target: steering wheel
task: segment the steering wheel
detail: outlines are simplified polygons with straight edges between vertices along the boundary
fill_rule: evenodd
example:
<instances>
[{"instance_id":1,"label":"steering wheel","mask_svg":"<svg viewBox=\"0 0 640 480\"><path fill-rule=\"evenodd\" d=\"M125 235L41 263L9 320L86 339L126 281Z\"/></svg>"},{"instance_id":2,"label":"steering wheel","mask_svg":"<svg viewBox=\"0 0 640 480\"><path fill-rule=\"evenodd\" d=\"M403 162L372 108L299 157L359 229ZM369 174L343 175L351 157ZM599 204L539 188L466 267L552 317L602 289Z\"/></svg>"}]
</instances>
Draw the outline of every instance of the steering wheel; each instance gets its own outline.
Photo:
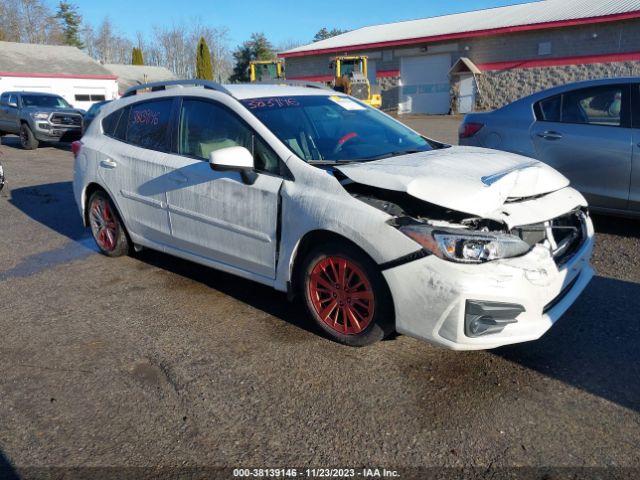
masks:
<instances>
[{"instance_id":1,"label":"steering wheel","mask_svg":"<svg viewBox=\"0 0 640 480\"><path fill-rule=\"evenodd\" d=\"M358 137L358 133L354 132L349 132L341 137L336 144L332 151L332 155L337 153L341 150L346 143L355 138Z\"/></svg>"}]
</instances>

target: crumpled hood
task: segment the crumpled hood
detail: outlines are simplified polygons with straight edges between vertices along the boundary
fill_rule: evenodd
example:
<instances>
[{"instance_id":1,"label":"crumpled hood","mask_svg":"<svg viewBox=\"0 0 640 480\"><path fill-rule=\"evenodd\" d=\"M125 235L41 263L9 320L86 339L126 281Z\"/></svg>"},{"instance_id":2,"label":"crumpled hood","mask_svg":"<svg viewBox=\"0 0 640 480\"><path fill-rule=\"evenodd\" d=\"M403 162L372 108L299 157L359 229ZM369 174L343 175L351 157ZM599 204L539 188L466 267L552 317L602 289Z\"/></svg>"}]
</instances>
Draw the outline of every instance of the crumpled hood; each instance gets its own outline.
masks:
<instances>
[{"instance_id":1,"label":"crumpled hood","mask_svg":"<svg viewBox=\"0 0 640 480\"><path fill-rule=\"evenodd\" d=\"M551 167L537 160L510 153L474 147L452 147L443 149L336 167L341 172L357 183L390 190L401 191L432 204L485 218L501 218L500 208L508 198L519 198L536 196L556 191L568 186L569 180Z\"/></svg>"}]
</instances>

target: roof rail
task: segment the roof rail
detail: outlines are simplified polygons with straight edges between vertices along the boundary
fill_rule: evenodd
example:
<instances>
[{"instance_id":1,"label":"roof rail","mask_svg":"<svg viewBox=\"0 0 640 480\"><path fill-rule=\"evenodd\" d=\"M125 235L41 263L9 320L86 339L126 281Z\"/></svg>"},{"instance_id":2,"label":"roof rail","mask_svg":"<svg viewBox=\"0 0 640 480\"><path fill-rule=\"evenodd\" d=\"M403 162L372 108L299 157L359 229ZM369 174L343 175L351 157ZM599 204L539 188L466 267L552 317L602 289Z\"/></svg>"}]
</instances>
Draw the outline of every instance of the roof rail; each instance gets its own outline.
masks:
<instances>
[{"instance_id":1,"label":"roof rail","mask_svg":"<svg viewBox=\"0 0 640 480\"><path fill-rule=\"evenodd\" d=\"M294 86L320 89L333 90L331 87L321 82L315 82L300 80L285 80L273 80L261 82L255 82L258 84L278 85L287 86Z\"/></svg>"},{"instance_id":2,"label":"roof rail","mask_svg":"<svg viewBox=\"0 0 640 480\"><path fill-rule=\"evenodd\" d=\"M169 87L176 87L183 88L187 86L201 86L206 89L218 91L232 96L230 92L223 86L213 81L196 79L188 79L184 80L163 81L141 84L128 88L122 96L122 98L136 95L139 90L147 89L151 89L152 92L165 90Z\"/></svg>"}]
</instances>

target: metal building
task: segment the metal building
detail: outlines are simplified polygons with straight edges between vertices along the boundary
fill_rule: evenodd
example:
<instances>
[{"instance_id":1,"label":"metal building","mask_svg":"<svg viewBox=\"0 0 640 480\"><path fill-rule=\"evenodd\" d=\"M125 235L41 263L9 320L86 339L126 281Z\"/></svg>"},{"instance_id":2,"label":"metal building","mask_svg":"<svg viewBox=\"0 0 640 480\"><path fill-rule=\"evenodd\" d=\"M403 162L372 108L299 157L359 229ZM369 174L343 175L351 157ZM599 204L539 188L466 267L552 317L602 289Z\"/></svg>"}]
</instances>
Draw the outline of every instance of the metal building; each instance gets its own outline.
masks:
<instances>
[{"instance_id":1,"label":"metal building","mask_svg":"<svg viewBox=\"0 0 640 480\"><path fill-rule=\"evenodd\" d=\"M442 114L495 108L535 91L576 80L626 75L640 75L640 0L546 0L529 3L429 18L365 27L334 37L283 52L278 55L286 60L287 79L329 81L333 78L329 63L337 55L367 55L369 59L369 81L382 89L383 108L404 113Z\"/></svg>"}]
</instances>

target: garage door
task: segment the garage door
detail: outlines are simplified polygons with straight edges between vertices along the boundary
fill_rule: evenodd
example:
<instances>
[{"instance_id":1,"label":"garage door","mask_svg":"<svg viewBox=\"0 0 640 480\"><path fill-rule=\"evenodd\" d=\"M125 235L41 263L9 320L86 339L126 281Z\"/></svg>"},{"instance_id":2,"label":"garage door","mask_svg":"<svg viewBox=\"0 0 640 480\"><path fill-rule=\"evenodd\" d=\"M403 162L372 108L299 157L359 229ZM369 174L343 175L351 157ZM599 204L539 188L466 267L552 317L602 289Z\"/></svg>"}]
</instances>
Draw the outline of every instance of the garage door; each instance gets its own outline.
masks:
<instances>
[{"instance_id":1,"label":"garage door","mask_svg":"<svg viewBox=\"0 0 640 480\"><path fill-rule=\"evenodd\" d=\"M399 108L399 113L446 114L450 111L450 83L448 73L451 66L451 59L449 54L414 57L401 57L401 71L402 87Z\"/></svg>"}]
</instances>

